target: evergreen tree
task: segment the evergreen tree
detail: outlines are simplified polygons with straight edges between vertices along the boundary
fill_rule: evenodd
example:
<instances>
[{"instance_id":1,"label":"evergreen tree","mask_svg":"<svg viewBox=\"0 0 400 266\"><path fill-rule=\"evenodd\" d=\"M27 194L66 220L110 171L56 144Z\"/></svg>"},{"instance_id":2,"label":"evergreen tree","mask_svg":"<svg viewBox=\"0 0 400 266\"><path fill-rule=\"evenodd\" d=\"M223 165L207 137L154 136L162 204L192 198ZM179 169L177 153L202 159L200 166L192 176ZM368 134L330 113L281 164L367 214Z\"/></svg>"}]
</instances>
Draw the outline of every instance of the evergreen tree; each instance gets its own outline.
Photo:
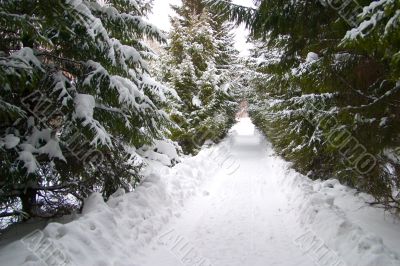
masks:
<instances>
[{"instance_id":1,"label":"evergreen tree","mask_svg":"<svg viewBox=\"0 0 400 266\"><path fill-rule=\"evenodd\" d=\"M399 161L397 152L399 145L398 133L399 83L399 10L398 1L360 1L361 6L329 1L295 1L283 4L275 0L266 0L258 1L257 8L251 9L216 0L207 2L215 8L223 11L226 17L239 23L244 22L250 29L254 39L259 40L253 53L255 60L253 68L256 73L251 83L252 91L249 96L252 104L251 115L258 126L267 134L280 154L294 163L295 168L313 178L325 178L336 177L347 184L370 193L376 198L376 202L388 208L399 208L400 198L397 193L400 181L398 177Z\"/></svg>"},{"instance_id":2,"label":"evergreen tree","mask_svg":"<svg viewBox=\"0 0 400 266\"><path fill-rule=\"evenodd\" d=\"M101 191L106 199L119 187L129 189L139 181L141 164L131 163L138 155L131 151L152 143L154 139L163 139L166 126L170 124L168 117L160 109L164 104L165 94L170 92L152 80L149 75L145 59L149 57L151 51L142 41L145 37L159 41L165 41L163 34L143 19L151 7L151 0L116 0L104 1L88 0L82 1L22 0L1 1L0 33L2 40L0 46L1 116L0 146L1 170L0 185L1 217L12 217L17 220L23 217L51 215L68 212L79 207L83 198L93 191Z\"/></svg>"},{"instance_id":3,"label":"evergreen tree","mask_svg":"<svg viewBox=\"0 0 400 266\"><path fill-rule=\"evenodd\" d=\"M201 1L188 0L183 2L182 7L174 7L180 16L172 20L173 29L170 36L171 40L167 50L167 54L163 56L163 65L161 70L162 80L166 82L177 91L181 101L175 104L175 108L171 108L170 113L173 120L180 127L172 129L172 138L178 141L186 153L196 153L206 140L218 141L226 134L233 122L235 105L230 94L231 65L235 62L236 52L233 48L233 38L230 32L231 27L226 23L215 20L212 14L206 9Z\"/></svg>"}]
</instances>

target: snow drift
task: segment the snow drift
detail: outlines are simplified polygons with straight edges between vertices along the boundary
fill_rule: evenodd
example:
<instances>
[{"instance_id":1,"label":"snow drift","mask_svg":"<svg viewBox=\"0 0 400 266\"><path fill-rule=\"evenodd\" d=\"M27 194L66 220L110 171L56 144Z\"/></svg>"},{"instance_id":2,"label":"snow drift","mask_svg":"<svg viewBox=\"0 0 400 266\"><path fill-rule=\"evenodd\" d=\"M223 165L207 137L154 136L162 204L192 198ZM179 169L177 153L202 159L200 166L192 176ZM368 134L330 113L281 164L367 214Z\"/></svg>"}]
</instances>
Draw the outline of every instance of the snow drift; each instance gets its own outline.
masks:
<instances>
[{"instance_id":1,"label":"snow drift","mask_svg":"<svg viewBox=\"0 0 400 266\"><path fill-rule=\"evenodd\" d=\"M397 218L382 210L370 207L365 203L369 196L342 185L335 179L313 181L291 169L290 164L274 154L271 144L259 133L249 119L242 119L232 130L230 134L222 143L210 148L204 148L196 157L186 158L172 168L159 164L146 172L146 177L134 192L125 194L123 190L119 190L105 203L100 194L93 194L86 200L83 213L70 223L50 223L43 230L3 247L0 251L0 260L10 266L17 265L91 265L140 266L138 259L144 256L142 252L167 226L172 219L180 220L180 213L190 197L204 197L203 183L220 182L221 168L227 155L235 155L238 162L244 166L251 165L251 169L242 169L229 178L245 174L241 181L246 183L246 177L253 173L256 165L262 164L261 173L255 180L262 183L245 186L259 189L267 185L280 188L283 200L280 204L285 204L284 209L276 213L300 236L308 232L314 234L311 240L318 239L326 249L334 253L339 259L335 265L362 266L382 266L399 265L400 224ZM322 266L332 264L321 264L325 255L310 249L317 249L313 241L306 250L301 250L305 257L314 254L313 260ZM271 243L256 241L273 249L275 244L287 244L287 240L274 239ZM271 204L268 200L268 193L258 194L263 201L256 204ZM248 209L228 206L243 216ZM251 147L256 150L257 157L249 157ZM229 232L229 223L222 228L213 229ZM267 228L268 218L257 223L267 223L259 228ZM219 205L223 208L225 199L221 198ZM214 194L214 201L219 199L218 193ZM207 210L193 210L203 212L207 216ZM264 218L271 214L263 213ZM240 190L242 186L233 186ZM238 149L242 150L239 157Z\"/></svg>"}]
</instances>

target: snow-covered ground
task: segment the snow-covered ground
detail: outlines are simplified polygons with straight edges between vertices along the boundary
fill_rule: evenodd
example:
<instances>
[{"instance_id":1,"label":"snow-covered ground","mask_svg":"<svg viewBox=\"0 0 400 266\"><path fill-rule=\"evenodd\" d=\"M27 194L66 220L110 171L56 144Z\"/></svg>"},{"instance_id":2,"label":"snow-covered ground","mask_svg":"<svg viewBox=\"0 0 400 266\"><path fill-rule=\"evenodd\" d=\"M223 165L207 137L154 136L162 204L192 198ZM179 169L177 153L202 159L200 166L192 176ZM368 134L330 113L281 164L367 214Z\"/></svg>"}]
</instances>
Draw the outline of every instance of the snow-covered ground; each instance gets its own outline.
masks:
<instances>
[{"instance_id":1,"label":"snow-covered ground","mask_svg":"<svg viewBox=\"0 0 400 266\"><path fill-rule=\"evenodd\" d=\"M199 155L185 159L173 168L161 166L153 167L142 184L133 192L125 195L121 190L105 204L100 195L94 194L87 201L82 215L73 221L65 224L51 223L44 229L2 248L0 252L0 262L5 265L66 265L99 265L173 266L182 265L212 266L302 265L306 266L363 265L400 265L400 222L394 217L380 209L369 207L363 202L370 197L341 185L336 180L312 181L290 169L290 165L275 154L270 144L255 128L248 118L243 118L232 129L229 135L222 143L202 151Z\"/></svg>"}]
</instances>

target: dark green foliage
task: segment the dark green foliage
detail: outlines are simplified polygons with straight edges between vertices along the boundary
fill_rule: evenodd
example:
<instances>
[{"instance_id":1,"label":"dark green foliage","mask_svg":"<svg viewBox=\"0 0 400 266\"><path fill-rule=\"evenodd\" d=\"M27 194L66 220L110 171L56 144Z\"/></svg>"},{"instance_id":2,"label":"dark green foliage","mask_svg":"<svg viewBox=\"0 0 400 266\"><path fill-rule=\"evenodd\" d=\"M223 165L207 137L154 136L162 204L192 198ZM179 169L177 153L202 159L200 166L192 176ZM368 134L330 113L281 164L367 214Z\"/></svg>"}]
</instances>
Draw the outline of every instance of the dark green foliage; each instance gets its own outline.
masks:
<instances>
[{"instance_id":1,"label":"dark green foliage","mask_svg":"<svg viewBox=\"0 0 400 266\"><path fill-rule=\"evenodd\" d=\"M0 12L0 91L0 192L1 216L9 216L16 221L22 217L47 216L66 213L80 207L82 199L92 192L99 191L107 198L120 187L130 190L140 178L140 164L133 164L128 147L140 147L164 136L165 128L170 125L168 118L160 110L163 105L162 88L158 88L149 76L145 60L151 51L141 41L146 38L165 42L163 34L142 19L151 8L151 1L145 0L130 1L110 0L107 5L101 5L96 1L13 0L1 1Z\"/></svg>"},{"instance_id":2,"label":"dark green foliage","mask_svg":"<svg viewBox=\"0 0 400 266\"><path fill-rule=\"evenodd\" d=\"M183 1L183 6L174 8L181 17L172 19L173 28L171 35L171 42L167 49L167 53L162 57L161 78L177 91L181 101L175 102L174 107L169 110L172 120L179 126L172 129L172 138L178 142L186 153L197 153L206 140L210 140L216 142L223 137L234 122L234 114L236 105L230 93L230 84L228 84L232 74L230 70L236 56L236 52L233 48L233 41L230 32L230 25L216 19L211 12L204 8L204 4L199 0Z\"/></svg>"},{"instance_id":3,"label":"dark green foliage","mask_svg":"<svg viewBox=\"0 0 400 266\"><path fill-rule=\"evenodd\" d=\"M365 8L363 13L354 17L343 17L344 10L334 9L329 5L329 1L288 1L260 0L255 11L230 5L222 1L211 1L221 10L229 10L227 18L246 22L255 39L259 39L253 52L254 61L253 68L255 72L248 95L251 104L250 113L255 122L268 136L280 154L294 163L294 167L301 172L313 178L339 178L342 182L372 194L376 198L376 202L388 208L398 209L400 205L399 185L400 181L398 169L400 165L399 142L400 75L399 70L400 33L399 12L399 1L382 1L369 6L372 1L360 1Z\"/></svg>"}]
</instances>

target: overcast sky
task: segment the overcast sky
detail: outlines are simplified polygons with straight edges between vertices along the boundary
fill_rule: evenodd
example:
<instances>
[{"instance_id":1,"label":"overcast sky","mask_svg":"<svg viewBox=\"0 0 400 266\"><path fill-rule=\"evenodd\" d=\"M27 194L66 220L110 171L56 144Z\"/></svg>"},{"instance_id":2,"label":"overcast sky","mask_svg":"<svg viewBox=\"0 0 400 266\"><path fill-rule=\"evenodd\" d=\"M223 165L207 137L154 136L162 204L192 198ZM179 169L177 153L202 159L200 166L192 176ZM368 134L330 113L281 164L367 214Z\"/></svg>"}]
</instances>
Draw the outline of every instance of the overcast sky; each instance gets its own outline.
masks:
<instances>
[{"instance_id":1,"label":"overcast sky","mask_svg":"<svg viewBox=\"0 0 400 266\"><path fill-rule=\"evenodd\" d=\"M181 0L154 0L153 14L149 15L149 20L158 27L163 30L169 31L171 27L169 19L169 15L173 15L174 13L172 9L170 8L170 4L179 5L181 2ZM248 49L252 46L246 43L246 40L248 33L243 26L241 26L235 30L235 45L236 49L240 51L241 55L244 56L248 55ZM233 2L241 5L248 6L253 6L252 0L235 0Z\"/></svg>"}]
</instances>

